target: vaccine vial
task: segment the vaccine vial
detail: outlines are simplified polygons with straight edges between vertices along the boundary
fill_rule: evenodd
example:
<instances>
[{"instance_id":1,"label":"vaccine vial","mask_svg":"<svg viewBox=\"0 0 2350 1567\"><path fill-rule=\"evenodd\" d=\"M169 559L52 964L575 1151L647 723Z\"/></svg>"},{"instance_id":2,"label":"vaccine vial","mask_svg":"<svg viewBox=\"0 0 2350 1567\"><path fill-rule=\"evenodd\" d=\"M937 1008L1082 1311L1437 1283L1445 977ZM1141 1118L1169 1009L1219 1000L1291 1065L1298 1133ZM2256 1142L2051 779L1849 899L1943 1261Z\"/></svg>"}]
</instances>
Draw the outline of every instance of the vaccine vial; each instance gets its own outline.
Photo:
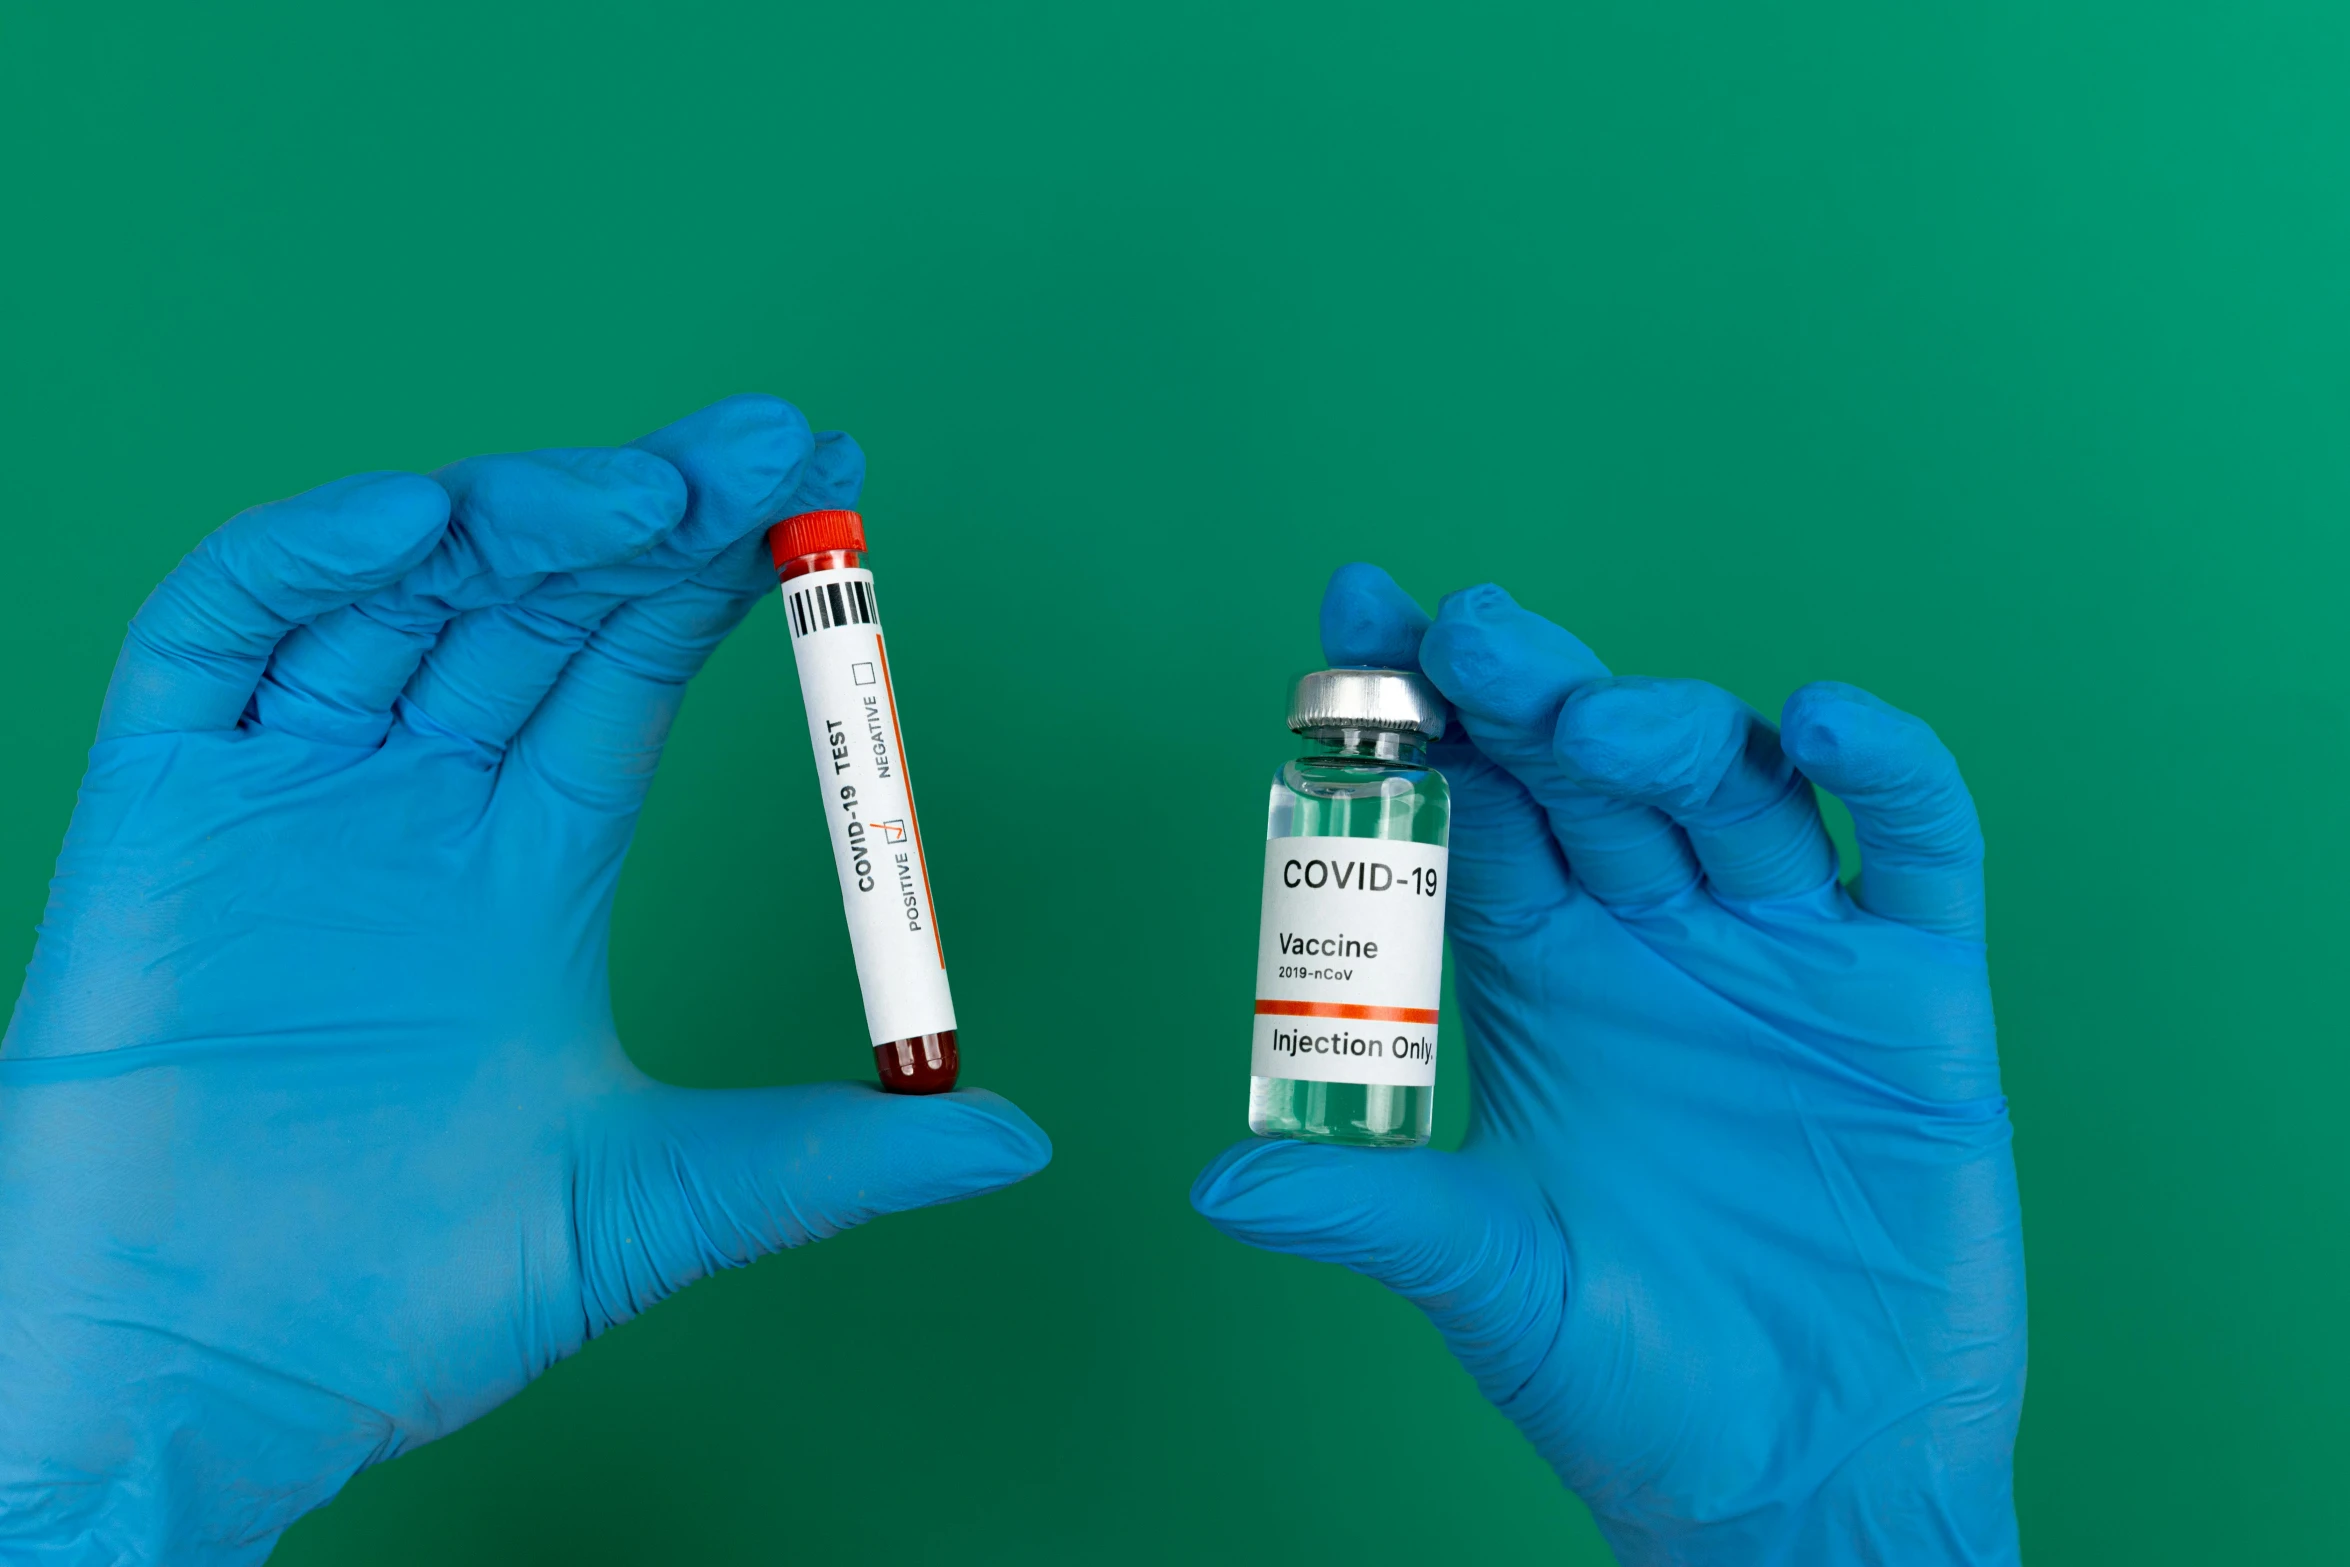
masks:
<instances>
[{"instance_id":1,"label":"vaccine vial","mask_svg":"<svg viewBox=\"0 0 2350 1567\"><path fill-rule=\"evenodd\" d=\"M876 605L861 516L852 510L821 510L785 518L766 537L778 573L876 1066L884 1090L925 1095L953 1088L959 1069L956 1027L927 866L907 772L901 722Z\"/></svg>"},{"instance_id":2,"label":"vaccine vial","mask_svg":"<svg viewBox=\"0 0 2350 1567\"><path fill-rule=\"evenodd\" d=\"M1294 687L1287 722L1312 748L1279 768L1271 788L1261 914L1248 1124L1257 1135L1386 1147L1415 1147L1428 1142L1432 1121L1448 863L1449 788L1426 758L1427 744L1445 731L1446 709L1440 694L1415 672L1336 668L1306 675Z\"/></svg>"}]
</instances>

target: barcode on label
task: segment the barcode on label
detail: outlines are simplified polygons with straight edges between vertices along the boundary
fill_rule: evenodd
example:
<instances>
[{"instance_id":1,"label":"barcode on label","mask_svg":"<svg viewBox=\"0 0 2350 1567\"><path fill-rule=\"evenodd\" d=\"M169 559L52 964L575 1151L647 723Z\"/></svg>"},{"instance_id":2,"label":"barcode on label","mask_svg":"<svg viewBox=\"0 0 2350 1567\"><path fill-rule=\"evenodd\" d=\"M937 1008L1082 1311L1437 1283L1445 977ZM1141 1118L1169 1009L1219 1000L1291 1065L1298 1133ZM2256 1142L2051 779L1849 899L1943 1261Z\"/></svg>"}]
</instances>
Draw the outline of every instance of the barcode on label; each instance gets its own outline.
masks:
<instances>
[{"instance_id":1,"label":"barcode on label","mask_svg":"<svg viewBox=\"0 0 2350 1567\"><path fill-rule=\"evenodd\" d=\"M853 579L822 584L788 594L787 599L793 639L797 639L821 630L852 624L872 625L878 623L867 584Z\"/></svg>"}]
</instances>

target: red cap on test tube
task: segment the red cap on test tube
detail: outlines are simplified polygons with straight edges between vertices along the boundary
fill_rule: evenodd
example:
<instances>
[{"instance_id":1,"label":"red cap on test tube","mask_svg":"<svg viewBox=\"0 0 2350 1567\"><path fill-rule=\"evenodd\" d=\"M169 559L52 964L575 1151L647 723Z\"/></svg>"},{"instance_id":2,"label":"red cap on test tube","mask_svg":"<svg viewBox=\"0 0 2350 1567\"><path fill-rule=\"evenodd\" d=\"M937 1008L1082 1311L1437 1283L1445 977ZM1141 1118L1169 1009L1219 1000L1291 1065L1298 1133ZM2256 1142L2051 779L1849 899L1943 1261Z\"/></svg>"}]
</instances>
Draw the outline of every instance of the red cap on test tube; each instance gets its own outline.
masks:
<instances>
[{"instance_id":1,"label":"red cap on test tube","mask_svg":"<svg viewBox=\"0 0 2350 1567\"><path fill-rule=\"evenodd\" d=\"M861 515L855 511L834 509L808 512L789 517L772 526L766 535L769 549L779 573L794 559L818 553L837 551L863 552L867 549Z\"/></svg>"}]
</instances>

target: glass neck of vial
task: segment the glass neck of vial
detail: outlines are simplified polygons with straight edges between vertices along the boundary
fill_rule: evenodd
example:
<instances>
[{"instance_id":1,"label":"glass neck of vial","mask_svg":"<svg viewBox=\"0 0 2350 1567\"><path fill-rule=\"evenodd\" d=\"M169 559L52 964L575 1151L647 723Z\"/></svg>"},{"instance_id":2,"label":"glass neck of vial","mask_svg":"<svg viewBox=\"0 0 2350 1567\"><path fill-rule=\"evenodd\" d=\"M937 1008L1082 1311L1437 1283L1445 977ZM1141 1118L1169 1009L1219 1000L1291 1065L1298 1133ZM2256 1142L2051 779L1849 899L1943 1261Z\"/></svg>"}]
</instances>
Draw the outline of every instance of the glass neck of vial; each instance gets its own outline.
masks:
<instances>
[{"instance_id":1,"label":"glass neck of vial","mask_svg":"<svg viewBox=\"0 0 2350 1567\"><path fill-rule=\"evenodd\" d=\"M1410 765L1425 765L1428 739L1420 733L1387 729L1317 728L1298 732L1310 744L1307 756L1369 760Z\"/></svg>"},{"instance_id":2,"label":"glass neck of vial","mask_svg":"<svg viewBox=\"0 0 2350 1567\"><path fill-rule=\"evenodd\" d=\"M786 581L811 572L861 567L863 563L863 552L854 550L825 550L794 557L784 563L779 570L779 581Z\"/></svg>"}]
</instances>

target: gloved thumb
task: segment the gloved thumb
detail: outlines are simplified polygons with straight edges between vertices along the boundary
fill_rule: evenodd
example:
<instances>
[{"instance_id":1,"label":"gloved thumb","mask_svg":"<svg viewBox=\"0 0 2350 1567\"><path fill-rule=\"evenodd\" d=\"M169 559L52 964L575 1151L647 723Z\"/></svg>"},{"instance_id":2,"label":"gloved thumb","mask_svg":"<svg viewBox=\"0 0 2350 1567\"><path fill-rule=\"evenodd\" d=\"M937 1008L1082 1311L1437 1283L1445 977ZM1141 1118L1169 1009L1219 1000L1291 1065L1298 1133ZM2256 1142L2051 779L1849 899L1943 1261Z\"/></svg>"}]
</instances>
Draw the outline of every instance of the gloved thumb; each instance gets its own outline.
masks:
<instances>
[{"instance_id":1,"label":"gloved thumb","mask_svg":"<svg viewBox=\"0 0 2350 1567\"><path fill-rule=\"evenodd\" d=\"M936 1096L892 1096L865 1084L827 1083L718 1092L648 1084L631 1093L582 1150L581 1272L592 1320L600 1326L627 1318L718 1269L743 1266L770 1252L819 1240L878 1216L989 1193L1037 1173L1052 1157L1047 1135L1013 1104L985 1090L967 1089Z\"/></svg>"},{"instance_id":2,"label":"gloved thumb","mask_svg":"<svg viewBox=\"0 0 2350 1567\"><path fill-rule=\"evenodd\" d=\"M1510 1413L1511 1399L1541 1372L1563 1316L1566 1255L1562 1234L1535 1192L1499 1164L1479 1154L1365 1149L1254 1139L1229 1149L1202 1172L1190 1193L1195 1209L1226 1234L1255 1246L1346 1266L1394 1289L1423 1308L1490 1399Z\"/></svg>"}]
</instances>

